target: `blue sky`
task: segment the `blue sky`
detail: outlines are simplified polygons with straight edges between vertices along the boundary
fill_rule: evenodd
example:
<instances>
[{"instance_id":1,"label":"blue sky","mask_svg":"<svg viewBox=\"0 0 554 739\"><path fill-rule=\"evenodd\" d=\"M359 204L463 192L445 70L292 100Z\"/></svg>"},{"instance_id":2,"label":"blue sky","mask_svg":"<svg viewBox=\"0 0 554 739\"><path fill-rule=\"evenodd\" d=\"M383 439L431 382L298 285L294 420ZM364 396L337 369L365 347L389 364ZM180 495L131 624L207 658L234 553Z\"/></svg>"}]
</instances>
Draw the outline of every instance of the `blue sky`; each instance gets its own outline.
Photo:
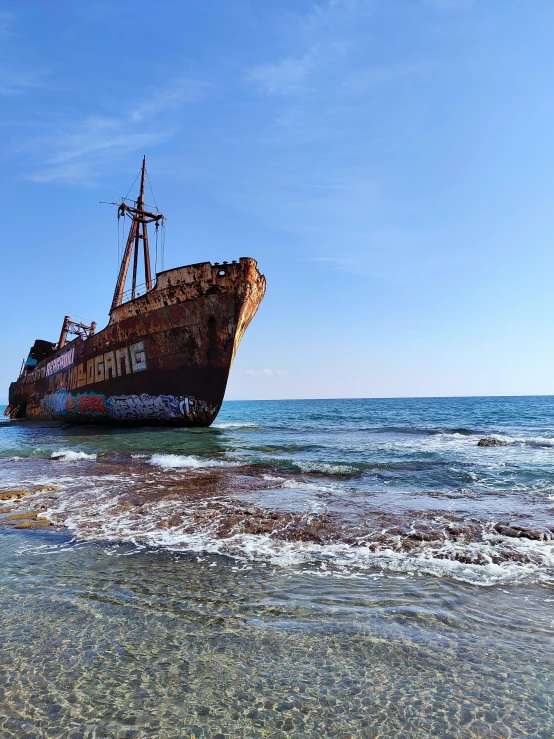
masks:
<instances>
[{"instance_id":1,"label":"blue sky","mask_svg":"<svg viewBox=\"0 0 554 739\"><path fill-rule=\"evenodd\" d=\"M105 324L117 273L117 222L114 210L98 202L116 200L129 190L145 153L157 203L167 218L165 267L253 256L268 279L268 293L240 348L227 393L229 399L251 398L508 394L550 394L554 392L554 144L554 6L550 0L222 0L97 1L0 2L0 192L3 204L0 297L0 400L35 338L57 340L63 316L69 313Z\"/></svg>"}]
</instances>

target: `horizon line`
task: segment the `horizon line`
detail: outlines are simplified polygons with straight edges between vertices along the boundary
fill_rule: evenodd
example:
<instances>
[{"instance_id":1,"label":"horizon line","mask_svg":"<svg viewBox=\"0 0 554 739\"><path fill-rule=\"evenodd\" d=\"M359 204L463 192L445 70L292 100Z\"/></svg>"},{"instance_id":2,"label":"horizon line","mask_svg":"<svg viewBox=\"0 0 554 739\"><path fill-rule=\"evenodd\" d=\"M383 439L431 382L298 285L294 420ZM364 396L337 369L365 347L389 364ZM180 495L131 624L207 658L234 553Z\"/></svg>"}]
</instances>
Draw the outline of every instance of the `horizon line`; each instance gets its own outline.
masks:
<instances>
[{"instance_id":1,"label":"horizon line","mask_svg":"<svg viewBox=\"0 0 554 739\"><path fill-rule=\"evenodd\" d=\"M348 396L326 397L309 397L287 398L264 398L246 399L234 398L228 399L224 398L223 403L228 402L281 402L304 401L357 400L403 400L446 399L481 398L543 398L554 397L554 393L550 394L537 394L532 393L520 395L482 395L478 394L474 395L424 395L420 396L416 395L396 396ZM0 400L0 407L10 405L6 400Z\"/></svg>"}]
</instances>

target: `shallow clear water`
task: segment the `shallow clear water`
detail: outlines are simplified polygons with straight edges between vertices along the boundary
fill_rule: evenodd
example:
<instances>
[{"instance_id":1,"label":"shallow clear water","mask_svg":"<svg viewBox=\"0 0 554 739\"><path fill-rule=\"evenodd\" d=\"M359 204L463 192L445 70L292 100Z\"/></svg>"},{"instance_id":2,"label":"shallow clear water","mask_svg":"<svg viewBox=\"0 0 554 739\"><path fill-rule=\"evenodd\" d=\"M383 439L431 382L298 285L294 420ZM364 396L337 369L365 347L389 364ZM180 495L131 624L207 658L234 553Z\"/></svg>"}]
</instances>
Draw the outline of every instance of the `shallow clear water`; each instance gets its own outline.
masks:
<instances>
[{"instance_id":1,"label":"shallow clear water","mask_svg":"<svg viewBox=\"0 0 554 739\"><path fill-rule=\"evenodd\" d=\"M29 488L32 494L3 505L14 511L38 509L60 528L19 531L0 514L0 598L2 639L0 643L0 737L495 737L553 737L554 528L554 398L545 398L311 401L227 403L212 430L140 429L132 431L11 423L0 425L0 489ZM482 437L505 439L506 446L482 449L476 442Z\"/></svg>"}]
</instances>

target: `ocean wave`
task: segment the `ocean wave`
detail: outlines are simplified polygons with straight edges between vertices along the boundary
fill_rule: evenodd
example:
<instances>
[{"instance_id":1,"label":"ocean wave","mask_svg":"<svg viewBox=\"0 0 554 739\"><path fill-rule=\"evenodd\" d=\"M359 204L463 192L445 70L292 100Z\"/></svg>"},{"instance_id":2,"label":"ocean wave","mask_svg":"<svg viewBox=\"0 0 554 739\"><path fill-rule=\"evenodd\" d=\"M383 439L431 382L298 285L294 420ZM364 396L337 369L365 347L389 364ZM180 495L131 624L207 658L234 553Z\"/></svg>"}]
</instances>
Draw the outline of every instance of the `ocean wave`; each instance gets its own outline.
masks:
<instances>
[{"instance_id":1,"label":"ocean wave","mask_svg":"<svg viewBox=\"0 0 554 739\"><path fill-rule=\"evenodd\" d=\"M302 473L315 475L338 476L349 477L362 475L371 465L364 463L357 463L351 464L339 462L309 461L296 460L292 458L284 457L279 458L274 457L270 458L256 458L247 460L251 466L261 466L274 468L277 471L281 471L291 473Z\"/></svg>"},{"instance_id":2,"label":"ocean wave","mask_svg":"<svg viewBox=\"0 0 554 739\"><path fill-rule=\"evenodd\" d=\"M298 462L297 464L301 471L314 474L333 475L343 475L347 476L359 474L363 471L359 466L343 464L312 462Z\"/></svg>"},{"instance_id":3,"label":"ocean wave","mask_svg":"<svg viewBox=\"0 0 554 739\"><path fill-rule=\"evenodd\" d=\"M537 448L550 448L554 447L554 437L540 436L514 436L504 433L491 433L480 437L502 442L503 442L503 446L515 446Z\"/></svg>"},{"instance_id":4,"label":"ocean wave","mask_svg":"<svg viewBox=\"0 0 554 739\"><path fill-rule=\"evenodd\" d=\"M155 467L159 467L163 469L190 468L196 469L200 468L217 467L232 467L239 466L239 463L225 460L207 459L196 457L192 455L162 454L153 454L149 460L149 464Z\"/></svg>"},{"instance_id":5,"label":"ocean wave","mask_svg":"<svg viewBox=\"0 0 554 739\"><path fill-rule=\"evenodd\" d=\"M248 428L258 429L259 427L257 423L253 422L219 422L212 424L211 428L225 429L228 428L239 428L250 429Z\"/></svg>"},{"instance_id":6,"label":"ocean wave","mask_svg":"<svg viewBox=\"0 0 554 739\"><path fill-rule=\"evenodd\" d=\"M86 460L93 461L97 459L97 453L88 453L81 451L76 451L64 449L60 449L51 453L51 459L64 462L72 462Z\"/></svg>"},{"instance_id":7,"label":"ocean wave","mask_svg":"<svg viewBox=\"0 0 554 739\"><path fill-rule=\"evenodd\" d=\"M252 446L247 447L249 451L257 453L298 453L316 450L321 450L325 448L318 444L305 444L290 443L286 444L271 444Z\"/></svg>"},{"instance_id":8,"label":"ocean wave","mask_svg":"<svg viewBox=\"0 0 554 739\"><path fill-rule=\"evenodd\" d=\"M292 479L284 479L279 487L296 490L311 492L341 492L345 489L341 485L335 484L325 484L313 482L300 481ZM279 479L283 478L276 478Z\"/></svg>"},{"instance_id":9,"label":"ocean wave","mask_svg":"<svg viewBox=\"0 0 554 739\"><path fill-rule=\"evenodd\" d=\"M338 483L298 480L269 474L265 474L261 476L263 480L271 483L275 483L274 489L282 488L304 492L329 493L337 492L342 494L347 488L342 484Z\"/></svg>"},{"instance_id":10,"label":"ocean wave","mask_svg":"<svg viewBox=\"0 0 554 739\"><path fill-rule=\"evenodd\" d=\"M534 447L544 447L549 448L554 447L554 438L537 436L538 437L515 437L517 438L499 436L495 438L505 439L509 444L519 444Z\"/></svg>"},{"instance_id":11,"label":"ocean wave","mask_svg":"<svg viewBox=\"0 0 554 739\"><path fill-rule=\"evenodd\" d=\"M254 457L248 459L248 464L254 467L258 466L271 467L277 472L298 473L313 475L347 477L359 477L365 474L398 473L445 471L449 471L453 469L451 458L437 459L402 459L395 461L356 461L352 462L344 460L331 461L317 460L312 461L297 459L293 457ZM473 461L460 461L456 463L458 475L468 476L475 466ZM505 462L494 461L494 466L505 465ZM469 482L472 477L468 477ZM486 466L491 463L487 462Z\"/></svg>"},{"instance_id":12,"label":"ocean wave","mask_svg":"<svg viewBox=\"0 0 554 739\"><path fill-rule=\"evenodd\" d=\"M464 427L434 427L412 426L365 426L353 430L358 431L368 431L378 434L393 433L411 435L431 436L440 435L467 436L473 436L482 433L473 429Z\"/></svg>"}]
</instances>

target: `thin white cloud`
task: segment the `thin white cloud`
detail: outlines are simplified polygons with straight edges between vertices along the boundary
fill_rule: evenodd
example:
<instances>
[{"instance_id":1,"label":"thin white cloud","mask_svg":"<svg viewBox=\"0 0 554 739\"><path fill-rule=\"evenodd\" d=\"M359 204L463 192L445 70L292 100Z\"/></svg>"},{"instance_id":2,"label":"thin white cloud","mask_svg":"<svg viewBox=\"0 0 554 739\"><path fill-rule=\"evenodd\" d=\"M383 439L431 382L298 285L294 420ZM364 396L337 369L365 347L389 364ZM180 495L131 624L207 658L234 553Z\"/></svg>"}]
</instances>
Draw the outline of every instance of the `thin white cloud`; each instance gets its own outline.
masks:
<instances>
[{"instance_id":1,"label":"thin white cloud","mask_svg":"<svg viewBox=\"0 0 554 739\"><path fill-rule=\"evenodd\" d=\"M273 64L262 65L251 70L248 77L264 91L271 94L286 94L295 92L301 88L309 74L316 65L315 50L312 50L301 57L289 57Z\"/></svg>"},{"instance_id":2,"label":"thin white cloud","mask_svg":"<svg viewBox=\"0 0 554 739\"><path fill-rule=\"evenodd\" d=\"M94 178L94 166L99 156L114 153L120 154L132 151L143 151L149 147L169 138L171 132L162 130L145 132L133 132L127 131L125 120L114 120L93 118L84 120L71 132L59 134L56 145L57 153L45 161L43 166L27 174L26 179L39 183L58 181L75 184L90 185Z\"/></svg>"},{"instance_id":3,"label":"thin white cloud","mask_svg":"<svg viewBox=\"0 0 554 739\"><path fill-rule=\"evenodd\" d=\"M53 152L44 159L42 165L27 174L25 178L37 182L49 182L56 181L74 184L88 185L92 182L100 159L103 166L107 166L106 159L128 152L143 151L170 138L176 131L176 124L162 115L167 111L177 109L184 104L197 99L204 85L191 80L179 79L171 85L153 94L146 103L126 106L126 112L110 116L102 115L86 116L68 126L65 122L57 126L47 137L34 142L28 147L40 152L47 150Z\"/></svg>"},{"instance_id":4,"label":"thin white cloud","mask_svg":"<svg viewBox=\"0 0 554 739\"><path fill-rule=\"evenodd\" d=\"M393 83L403 79L426 73L432 68L432 64L426 62L424 63L400 64L395 64L371 67L372 68L354 71L345 78L342 83L342 91L350 95L361 96L379 87Z\"/></svg>"},{"instance_id":5,"label":"thin white cloud","mask_svg":"<svg viewBox=\"0 0 554 739\"><path fill-rule=\"evenodd\" d=\"M280 370L273 370L268 368L264 368L259 370L249 369L244 370L243 374L248 376L255 377L264 377L285 376L288 374L286 371Z\"/></svg>"},{"instance_id":6,"label":"thin white cloud","mask_svg":"<svg viewBox=\"0 0 554 739\"><path fill-rule=\"evenodd\" d=\"M32 88L38 88L43 86L43 75L39 72L28 70L18 70L8 66L0 65L0 95L11 95L20 94Z\"/></svg>"},{"instance_id":7,"label":"thin white cloud","mask_svg":"<svg viewBox=\"0 0 554 739\"><path fill-rule=\"evenodd\" d=\"M48 161L52 164L58 164L74 160L78 160L91 154L95 154L108 149L116 149L120 151L131 151L143 148L167 137L164 133L144 132L126 132L127 120L123 119L113 119L98 117L92 117L83 121L75 130L60 137L60 151Z\"/></svg>"},{"instance_id":8,"label":"thin white cloud","mask_svg":"<svg viewBox=\"0 0 554 739\"><path fill-rule=\"evenodd\" d=\"M360 264L364 256L358 254L354 255L350 255L342 254L344 255L312 257L304 261L310 262L323 263L339 265L343 267L354 267Z\"/></svg>"},{"instance_id":9,"label":"thin white cloud","mask_svg":"<svg viewBox=\"0 0 554 739\"><path fill-rule=\"evenodd\" d=\"M12 31L12 27L16 20L16 16L12 13L8 11L0 11L0 41L13 35Z\"/></svg>"},{"instance_id":10,"label":"thin white cloud","mask_svg":"<svg viewBox=\"0 0 554 739\"><path fill-rule=\"evenodd\" d=\"M309 13L303 16L291 16L289 27L290 42L298 47L297 53L290 54L274 62L260 65L248 70L247 79L255 84L263 91L270 94L290 94L304 89L312 73L329 62L331 58L343 52L346 46L344 40L337 37L333 25L333 19L337 12L345 11L349 6L357 5L357 0L327 0L327 2L314 3Z\"/></svg>"},{"instance_id":11,"label":"thin white cloud","mask_svg":"<svg viewBox=\"0 0 554 739\"><path fill-rule=\"evenodd\" d=\"M440 11L447 11L461 9L465 9L469 7L473 4L473 0L424 0L425 4L432 6Z\"/></svg>"},{"instance_id":12,"label":"thin white cloud","mask_svg":"<svg viewBox=\"0 0 554 739\"><path fill-rule=\"evenodd\" d=\"M303 108L316 100L320 114L322 104L327 108L348 106L353 99L366 100L368 92L375 88L393 84L404 78L426 72L432 65L418 61L407 63L399 62L369 66L359 63L359 51L367 42L367 37L359 31L370 24L376 5L373 0L333 0L323 3L316 3L306 16L294 16L289 25L287 44L292 52L275 61L259 65L248 71L247 80L265 94L289 96ZM295 109L292 114L280 112L278 122L280 126L291 127L290 115L299 114ZM471 0L428 0L439 5L460 5Z\"/></svg>"},{"instance_id":13,"label":"thin white cloud","mask_svg":"<svg viewBox=\"0 0 554 739\"><path fill-rule=\"evenodd\" d=\"M87 166L82 163L70 163L68 164L61 164L57 166L47 166L42 169L27 175L26 179L38 183L45 183L55 181L61 181L69 183L91 184Z\"/></svg>"},{"instance_id":14,"label":"thin white cloud","mask_svg":"<svg viewBox=\"0 0 554 739\"><path fill-rule=\"evenodd\" d=\"M13 95L22 93L32 88L37 88L43 86L43 81L44 73L38 70L28 69L21 66L14 66L13 55L10 48L10 41L17 36L12 30L17 20L15 14L5 11L0 11L0 47L3 47L3 59L0 63L0 96Z\"/></svg>"},{"instance_id":15,"label":"thin white cloud","mask_svg":"<svg viewBox=\"0 0 554 739\"><path fill-rule=\"evenodd\" d=\"M164 111L171 109L177 109L186 102L192 102L197 101L207 87L206 83L196 80L188 78L182 78L169 87L158 91L151 96L147 101L142 103L131 109L129 116L131 120L139 122L157 115Z\"/></svg>"},{"instance_id":16,"label":"thin white cloud","mask_svg":"<svg viewBox=\"0 0 554 739\"><path fill-rule=\"evenodd\" d=\"M256 218L278 231L317 238L322 253L328 253L339 270L356 272L367 268L358 256L335 257L333 244L342 243L350 251L363 250L366 235L381 218L379 206L393 185L379 167L379 160L389 156L394 159L410 135L410 123L417 125L425 113L425 105L410 91L422 86L439 66L425 48L412 53L391 53L377 43L375 51L368 50L369 40L379 33L379 11L390 4L381 0L338 0L313 4L307 14L286 17L280 28L279 48L285 51L248 70L247 82L264 96L265 123L258 135L259 150L265 158L262 179L253 166L242 189L225 195L239 208L255 213ZM400 100L406 115L382 128L383 110L397 106Z\"/></svg>"}]
</instances>

